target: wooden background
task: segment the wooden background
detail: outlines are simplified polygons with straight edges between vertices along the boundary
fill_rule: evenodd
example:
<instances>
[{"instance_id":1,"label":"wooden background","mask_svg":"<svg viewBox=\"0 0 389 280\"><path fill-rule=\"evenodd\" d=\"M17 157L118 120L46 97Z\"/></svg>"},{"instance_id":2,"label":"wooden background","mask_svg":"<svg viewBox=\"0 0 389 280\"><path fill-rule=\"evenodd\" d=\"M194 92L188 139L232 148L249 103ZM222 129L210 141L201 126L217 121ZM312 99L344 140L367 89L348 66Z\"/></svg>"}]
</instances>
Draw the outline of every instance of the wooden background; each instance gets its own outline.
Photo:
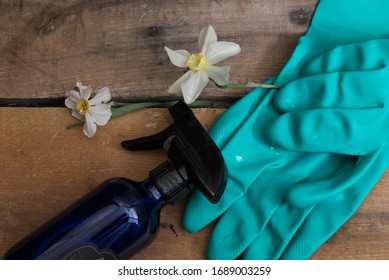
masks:
<instances>
[{"instance_id":1,"label":"wooden background","mask_svg":"<svg viewBox=\"0 0 389 280\"><path fill-rule=\"evenodd\" d=\"M133 101L179 99L180 95L171 95L166 90L183 72L169 62L164 49L165 45L175 49L183 48L193 52L197 51L197 39L199 31L208 24L213 24L220 39L239 43L242 49L242 54L226 60L221 65L232 65L231 82L263 81L279 72L291 54L299 37L306 31L318 1L311 0L211 1L205 0L195 1L97 0L93 1L69 0L36 1L0 0L0 250L1 257L9 247L105 179L120 176L142 181L151 169L166 159L164 151L135 153L124 152L120 147L121 140L147 135L160 130L171 122L166 109L147 109L112 121L105 127L99 128L95 137L87 140L80 128L64 129L75 121L63 104L65 93L74 87L76 80L97 88L107 86L111 88L114 100ZM357 212L312 258L317 259L389 259L389 209L388 176L384 176ZM204 252L212 225L197 234L188 234L181 226L181 217L186 201L174 206L168 206L161 212L161 231L153 244L134 257L136 259L205 259ZM202 95L202 99L219 100L235 100L244 95L246 90L221 90L209 85ZM210 108L194 110L204 127L209 128L223 110Z\"/></svg>"},{"instance_id":2,"label":"wooden background","mask_svg":"<svg viewBox=\"0 0 389 280\"><path fill-rule=\"evenodd\" d=\"M182 0L149 1L143 0L96 0L92 1L70 0L39 0L35 1L9 0L0 2L0 83L1 89L0 98L60 98L79 81L97 87L109 86L113 90L114 97L135 100L176 98L167 92L167 87L182 75L183 70L171 65L163 46L175 49L186 49L191 52L198 52L197 41L200 30L209 24L213 25L220 39L235 42L241 45L242 53L225 61L224 65L232 65L231 77L233 82L263 81L278 73L289 57L300 35L306 31L312 13L316 5L316 1L309 0L277 1L272 0L258 1L210 1L206 0L196 1L191 4ZM202 98L220 98L241 96L243 92L220 90L208 86Z\"/></svg>"}]
</instances>

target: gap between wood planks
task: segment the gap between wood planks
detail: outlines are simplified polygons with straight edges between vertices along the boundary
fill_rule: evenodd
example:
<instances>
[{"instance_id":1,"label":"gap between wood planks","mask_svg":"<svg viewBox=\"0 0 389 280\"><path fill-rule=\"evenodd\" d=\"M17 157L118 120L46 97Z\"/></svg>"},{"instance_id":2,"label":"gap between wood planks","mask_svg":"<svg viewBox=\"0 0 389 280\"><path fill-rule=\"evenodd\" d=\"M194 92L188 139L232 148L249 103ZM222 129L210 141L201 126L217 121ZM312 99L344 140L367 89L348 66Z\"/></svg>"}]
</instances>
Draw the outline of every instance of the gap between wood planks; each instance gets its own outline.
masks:
<instances>
[{"instance_id":1,"label":"gap between wood planks","mask_svg":"<svg viewBox=\"0 0 389 280\"><path fill-rule=\"evenodd\" d=\"M65 107L65 101L66 97L59 98L0 98L0 107ZM215 108L227 108L229 104L237 102L239 99L239 97L225 97L221 98L220 97L216 98L209 98L205 100L212 101ZM176 97L163 97L159 98L155 98L138 100L130 100L118 99L114 98L115 101L120 102L136 103L139 102L158 102L179 101L180 99Z\"/></svg>"}]
</instances>

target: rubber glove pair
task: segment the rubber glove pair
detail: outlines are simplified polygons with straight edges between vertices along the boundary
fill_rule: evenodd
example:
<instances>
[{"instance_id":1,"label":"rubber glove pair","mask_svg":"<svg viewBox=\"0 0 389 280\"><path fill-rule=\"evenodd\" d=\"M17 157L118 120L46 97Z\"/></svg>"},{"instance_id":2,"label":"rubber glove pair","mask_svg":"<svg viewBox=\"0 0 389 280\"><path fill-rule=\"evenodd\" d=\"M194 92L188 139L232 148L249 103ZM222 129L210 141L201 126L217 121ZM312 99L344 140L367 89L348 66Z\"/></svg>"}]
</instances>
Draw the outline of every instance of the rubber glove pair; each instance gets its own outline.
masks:
<instances>
[{"instance_id":1,"label":"rubber glove pair","mask_svg":"<svg viewBox=\"0 0 389 280\"><path fill-rule=\"evenodd\" d=\"M355 211L388 166L388 148L382 138L365 136L365 130L357 128L365 122L364 111L377 111L373 116L385 124L385 111L380 106L386 102L383 88L375 91L377 95L368 95L372 89L385 84L386 70L382 63L388 57L385 53L386 39L339 47L309 62L302 71L303 78L293 81L282 88L275 96L276 108L288 112L280 117L269 105L272 94L268 93L259 99L260 90L252 92L220 118L210 132L226 159L231 176L229 185L221 203L211 206L200 196L194 195L189 204L184 219L184 224L189 231L196 231L223 214L210 240L207 252L209 258L221 259L234 258L241 254L244 259L271 258L307 258L339 228ZM272 144L288 149L336 152L340 154L294 154L267 144L265 138ZM332 127L322 126L321 121L324 117ZM305 98L306 92L314 94L312 98ZM346 152L355 156L340 156ZM310 119L320 122L310 123ZM344 143L351 146L345 149ZM270 129L265 126L271 122ZM337 96L343 100L337 101ZM308 110L312 108L326 108Z\"/></svg>"},{"instance_id":2,"label":"rubber glove pair","mask_svg":"<svg viewBox=\"0 0 389 280\"><path fill-rule=\"evenodd\" d=\"M311 167L309 160L293 161L294 157L285 150L267 142L269 140L288 148L288 143L293 146L293 141L275 141L274 135L289 135L289 140L296 131L285 125L288 121L276 121L280 115L273 107L273 98L276 91L255 90L229 109L215 124L211 130L211 134L225 154L231 181L224 196L218 206L211 206L197 193L192 197L184 214L183 224L190 231L194 232L221 216L209 243L207 254L209 258L235 258L242 252L242 258L308 258L355 210L386 168L386 146L362 157L337 154L319 154L320 168ZM303 67L317 56L338 46L368 40L389 37L386 12L389 7L389 2L385 0L357 1L353 0L320 0L307 34L300 39L297 47L291 58L276 78L269 82L284 86L300 77L301 71L308 75L308 70L302 71ZM288 179L296 175L299 169L307 169L307 177L298 182ZM305 136L317 137L309 131ZM277 98L276 102L281 103L282 98ZM273 123L273 132L268 126ZM288 171L293 167L295 171ZM276 106L282 110L282 106ZM302 178L304 174L298 174Z\"/></svg>"}]
</instances>

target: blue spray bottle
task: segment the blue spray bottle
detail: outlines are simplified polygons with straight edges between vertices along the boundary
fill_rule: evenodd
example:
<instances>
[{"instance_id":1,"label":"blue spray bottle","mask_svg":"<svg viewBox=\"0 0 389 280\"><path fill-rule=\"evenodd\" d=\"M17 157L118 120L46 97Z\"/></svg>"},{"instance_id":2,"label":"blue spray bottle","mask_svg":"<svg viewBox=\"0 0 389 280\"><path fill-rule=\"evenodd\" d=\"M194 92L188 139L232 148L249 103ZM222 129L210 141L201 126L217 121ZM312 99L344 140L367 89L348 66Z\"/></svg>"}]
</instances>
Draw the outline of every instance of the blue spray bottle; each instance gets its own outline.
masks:
<instances>
[{"instance_id":1,"label":"blue spray bottle","mask_svg":"<svg viewBox=\"0 0 389 280\"><path fill-rule=\"evenodd\" d=\"M220 198L225 188L227 176L223 159L220 151L185 103L179 102L168 109L175 122L165 130L152 136L122 142L122 146L128 150L146 150L164 147L167 152L169 160L152 170L148 179L140 183L122 178L115 178L106 181L54 218L11 248L5 255L4 259L125 259L134 254L153 240L158 230L160 210L167 204L173 204L183 198L194 188L198 188L211 202L216 203Z\"/></svg>"}]
</instances>

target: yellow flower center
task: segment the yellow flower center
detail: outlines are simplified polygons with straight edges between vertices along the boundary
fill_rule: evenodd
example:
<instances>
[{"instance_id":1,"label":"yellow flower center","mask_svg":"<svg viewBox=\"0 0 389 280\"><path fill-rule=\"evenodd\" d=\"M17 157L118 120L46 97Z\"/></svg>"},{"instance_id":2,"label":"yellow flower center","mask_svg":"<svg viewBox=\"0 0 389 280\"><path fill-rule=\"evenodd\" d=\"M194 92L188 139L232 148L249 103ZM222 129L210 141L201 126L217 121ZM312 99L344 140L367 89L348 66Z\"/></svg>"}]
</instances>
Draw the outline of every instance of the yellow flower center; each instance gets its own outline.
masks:
<instances>
[{"instance_id":1,"label":"yellow flower center","mask_svg":"<svg viewBox=\"0 0 389 280\"><path fill-rule=\"evenodd\" d=\"M205 54L199 53L194 53L196 54L191 54L187 62L187 66L192 70L197 71L202 71L206 69L208 65Z\"/></svg>"},{"instance_id":2,"label":"yellow flower center","mask_svg":"<svg viewBox=\"0 0 389 280\"><path fill-rule=\"evenodd\" d=\"M81 115L85 115L88 111L90 107L90 105L86 99L81 99L77 101L77 109Z\"/></svg>"}]
</instances>

